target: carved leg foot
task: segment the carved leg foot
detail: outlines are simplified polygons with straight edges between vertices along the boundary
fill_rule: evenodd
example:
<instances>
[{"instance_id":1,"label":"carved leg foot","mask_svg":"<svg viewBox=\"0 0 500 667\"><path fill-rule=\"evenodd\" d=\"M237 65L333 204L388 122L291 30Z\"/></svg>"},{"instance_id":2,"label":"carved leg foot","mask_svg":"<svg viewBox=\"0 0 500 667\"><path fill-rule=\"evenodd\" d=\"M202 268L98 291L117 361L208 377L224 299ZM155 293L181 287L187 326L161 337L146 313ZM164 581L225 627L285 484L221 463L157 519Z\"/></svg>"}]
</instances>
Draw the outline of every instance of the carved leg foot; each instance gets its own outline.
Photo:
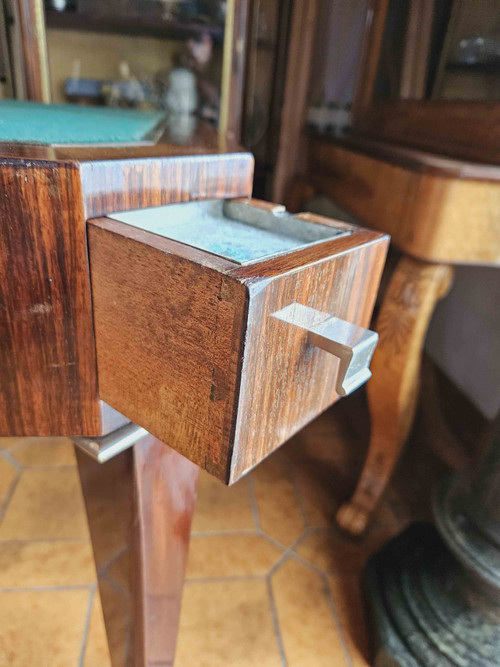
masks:
<instances>
[{"instance_id":1,"label":"carved leg foot","mask_svg":"<svg viewBox=\"0 0 500 667\"><path fill-rule=\"evenodd\" d=\"M198 467L150 435L146 435L135 446L103 464L99 464L77 449L78 464L91 535L111 659L113 667L173 665L192 515L194 510Z\"/></svg>"},{"instance_id":2,"label":"carved leg foot","mask_svg":"<svg viewBox=\"0 0 500 667\"><path fill-rule=\"evenodd\" d=\"M369 513L362 505L357 505L355 501L349 501L349 502L342 504L337 512L336 519L339 526L344 530L354 535L361 535L365 530L370 517Z\"/></svg>"},{"instance_id":3,"label":"carved leg foot","mask_svg":"<svg viewBox=\"0 0 500 667\"><path fill-rule=\"evenodd\" d=\"M437 301L446 294L451 284L453 272L448 265L430 264L403 255L396 267L383 302L376 326L380 339L371 364L373 375L367 386L371 420L371 436L367 458L355 491L350 501L341 506L337 514L338 525L351 534L358 535L364 531L387 485L411 426L415 411L422 349L429 322Z\"/></svg>"}]
</instances>

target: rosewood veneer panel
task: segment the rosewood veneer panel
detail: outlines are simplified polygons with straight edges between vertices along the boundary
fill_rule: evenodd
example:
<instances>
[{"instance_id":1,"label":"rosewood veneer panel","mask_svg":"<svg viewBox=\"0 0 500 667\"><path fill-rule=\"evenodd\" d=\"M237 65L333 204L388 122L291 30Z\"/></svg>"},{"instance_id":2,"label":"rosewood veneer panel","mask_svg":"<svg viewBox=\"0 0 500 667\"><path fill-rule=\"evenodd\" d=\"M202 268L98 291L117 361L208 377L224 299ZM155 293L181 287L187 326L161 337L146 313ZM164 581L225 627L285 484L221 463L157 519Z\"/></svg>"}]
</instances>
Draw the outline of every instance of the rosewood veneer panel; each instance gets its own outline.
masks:
<instances>
[{"instance_id":1,"label":"rosewood veneer panel","mask_svg":"<svg viewBox=\"0 0 500 667\"><path fill-rule=\"evenodd\" d=\"M80 433L98 433L100 417L97 387L95 350L92 327L92 313L81 183L78 168L74 165L19 162L0 166L0 435L12 436L29 435L70 435Z\"/></svg>"},{"instance_id":2,"label":"rosewood veneer panel","mask_svg":"<svg viewBox=\"0 0 500 667\"><path fill-rule=\"evenodd\" d=\"M148 146L64 146L0 144L0 436L100 435L105 427L101 417L101 404L98 388L85 220L90 216L193 199L247 196L252 191L253 157L217 138L217 134L206 128L195 134L193 145L177 146L164 143Z\"/></svg>"}]
</instances>

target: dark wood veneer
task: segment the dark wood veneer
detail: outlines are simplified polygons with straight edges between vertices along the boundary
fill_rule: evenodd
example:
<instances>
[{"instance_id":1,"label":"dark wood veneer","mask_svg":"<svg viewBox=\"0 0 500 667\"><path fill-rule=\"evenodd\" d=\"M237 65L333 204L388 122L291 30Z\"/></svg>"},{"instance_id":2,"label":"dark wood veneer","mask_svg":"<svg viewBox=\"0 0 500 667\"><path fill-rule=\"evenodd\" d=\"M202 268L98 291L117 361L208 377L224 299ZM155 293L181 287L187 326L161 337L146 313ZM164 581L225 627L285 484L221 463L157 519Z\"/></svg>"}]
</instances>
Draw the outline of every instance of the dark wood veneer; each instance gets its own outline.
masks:
<instances>
[{"instance_id":1,"label":"dark wood veneer","mask_svg":"<svg viewBox=\"0 0 500 667\"><path fill-rule=\"evenodd\" d=\"M0 434L5 435L68 435L99 432L99 405L97 391L96 362L92 326L92 315L84 215L81 204L82 188L78 170L74 165L61 164L57 167L37 162L0 165L0 236L2 240L0 247Z\"/></svg>"},{"instance_id":2,"label":"dark wood veneer","mask_svg":"<svg viewBox=\"0 0 500 667\"><path fill-rule=\"evenodd\" d=\"M0 435L12 436L83 435L95 436L102 433L98 388L85 222L88 217L131 209L197 199L246 196L252 192L253 157L220 138L214 130L200 125L191 145L178 146L173 144L114 146L59 146L16 144L0 144L0 237L0 309L1 345L0 378Z\"/></svg>"}]
</instances>

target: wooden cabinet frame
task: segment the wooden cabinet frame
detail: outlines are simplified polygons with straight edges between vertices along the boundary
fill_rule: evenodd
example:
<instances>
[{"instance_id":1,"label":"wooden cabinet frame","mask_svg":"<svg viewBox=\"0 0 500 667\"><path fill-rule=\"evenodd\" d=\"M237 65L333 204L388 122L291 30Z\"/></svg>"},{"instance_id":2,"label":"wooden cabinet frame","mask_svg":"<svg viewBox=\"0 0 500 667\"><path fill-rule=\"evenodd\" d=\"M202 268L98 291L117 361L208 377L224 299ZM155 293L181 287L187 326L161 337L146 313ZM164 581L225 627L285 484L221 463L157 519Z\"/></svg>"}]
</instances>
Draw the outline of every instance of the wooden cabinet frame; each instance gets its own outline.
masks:
<instances>
[{"instance_id":1,"label":"wooden cabinet frame","mask_svg":"<svg viewBox=\"0 0 500 667\"><path fill-rule=\"evenodd\" d=\"M378 100L373 97L388 7L388 0L370 0L367 18L357 87L353 104L353 131L375 139L404 144L416 148L463 159L500 165L500 113L500 105L496 102L466 101L427 101L420 99Z\"/></svg>"}]
</instances>

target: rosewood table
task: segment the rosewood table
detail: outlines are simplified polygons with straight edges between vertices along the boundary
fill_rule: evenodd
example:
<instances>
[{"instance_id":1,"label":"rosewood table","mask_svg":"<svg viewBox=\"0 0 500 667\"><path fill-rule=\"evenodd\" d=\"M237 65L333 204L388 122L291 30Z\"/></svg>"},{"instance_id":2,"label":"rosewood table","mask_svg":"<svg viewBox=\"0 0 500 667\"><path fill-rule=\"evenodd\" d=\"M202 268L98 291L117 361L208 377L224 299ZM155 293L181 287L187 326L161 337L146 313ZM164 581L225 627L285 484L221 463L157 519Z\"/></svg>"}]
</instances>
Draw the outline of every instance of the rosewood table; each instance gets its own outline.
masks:
<instances>
[{"instance_id":1,"label":"rosewood table","mask_svg":"<svg viewBox=\"0 0 500 667\"><path fill-rule=\"evenodd\" d=\"M3 108L0 102L0 288L0 436L71 436L74 440L91 533L110 651L114 665L173 665L178 620L198 469L203 468L226 484L232 484L327 407L365 381L377 337L368 329L389 239L382 234L309 214L289 215L282 207L250 199L254 159L207 127L198 125L189 144L173 145L155 115L34 105Z\"/></svg>"}]
</instances>

